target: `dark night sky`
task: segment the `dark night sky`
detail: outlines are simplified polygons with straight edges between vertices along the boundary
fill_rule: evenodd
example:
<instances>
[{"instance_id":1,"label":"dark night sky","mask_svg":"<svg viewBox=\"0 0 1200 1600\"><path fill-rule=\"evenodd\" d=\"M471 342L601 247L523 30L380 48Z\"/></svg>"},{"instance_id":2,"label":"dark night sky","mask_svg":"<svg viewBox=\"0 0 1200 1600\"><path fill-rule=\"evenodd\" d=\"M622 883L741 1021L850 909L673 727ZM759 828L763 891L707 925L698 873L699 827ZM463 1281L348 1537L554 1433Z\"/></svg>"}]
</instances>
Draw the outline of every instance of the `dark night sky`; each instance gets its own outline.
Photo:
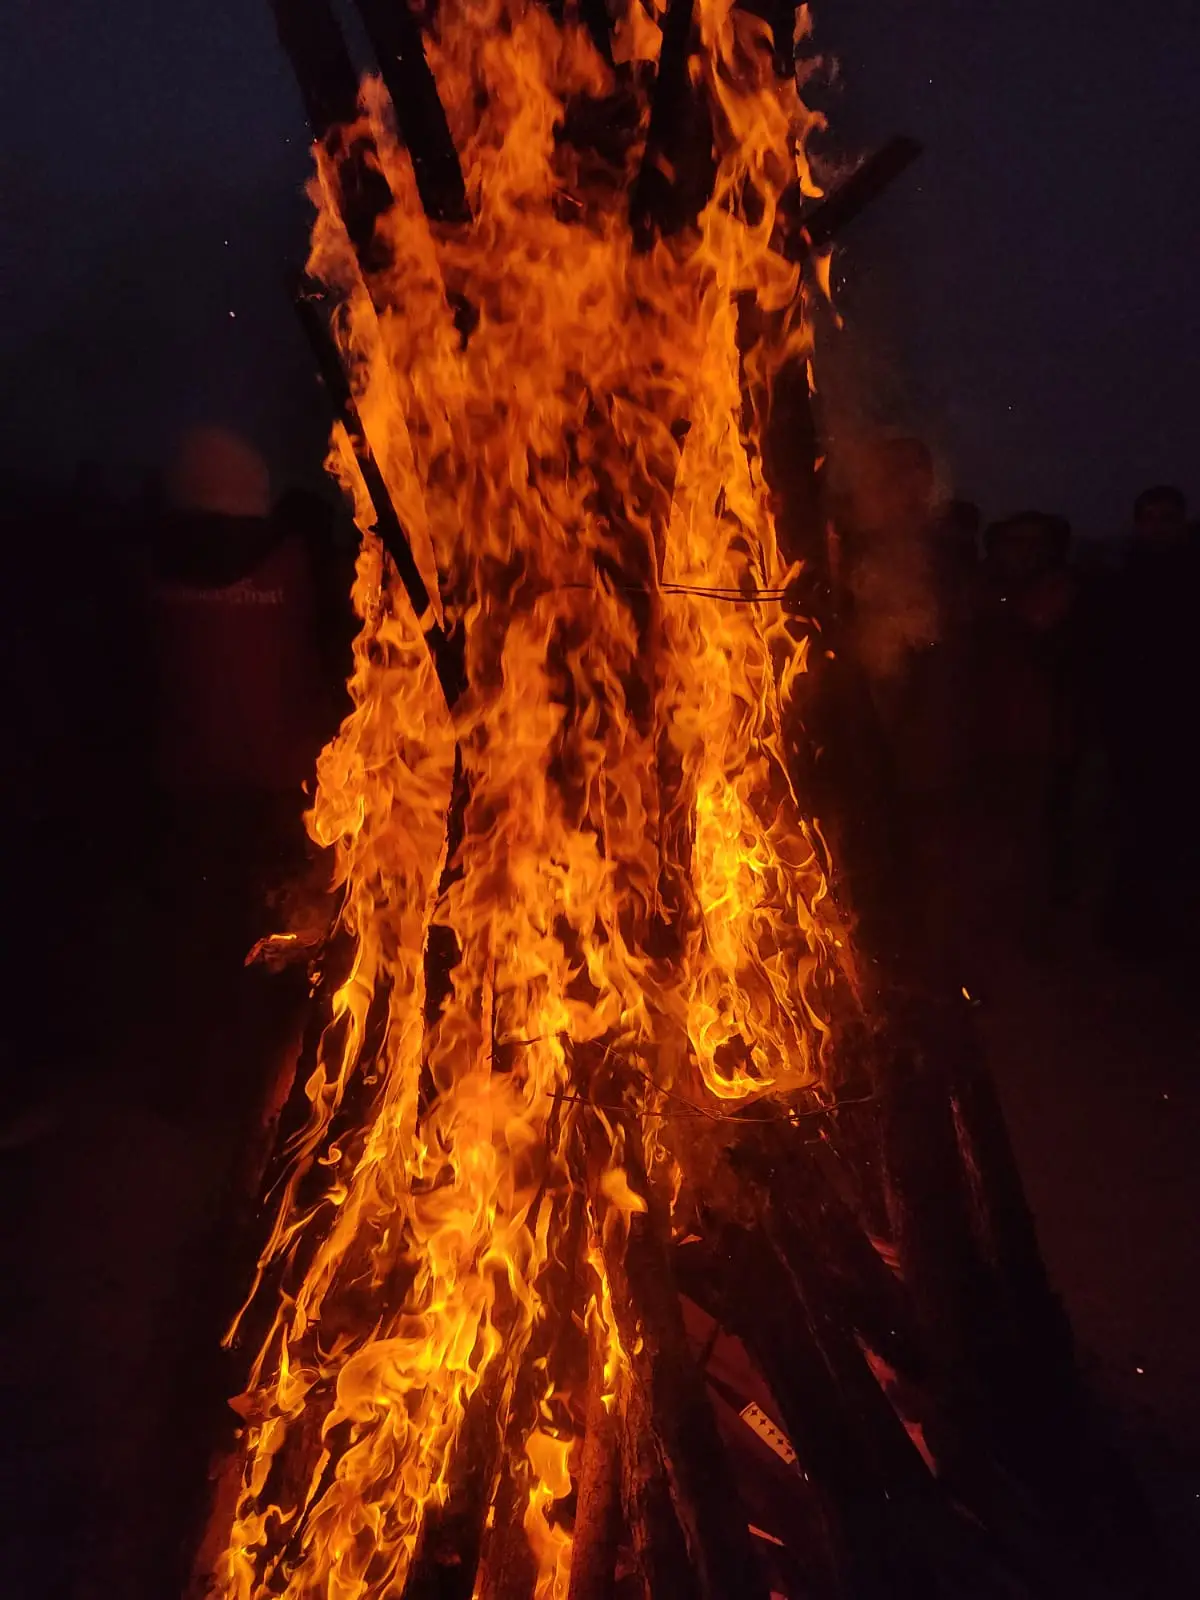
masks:
<instances>
[{"instance_id":1,"label":"dark night sky","mask_svg":"<svg viewBox=\"0 0 1200 1600\"><path fill-rule=\"evenodd\" d=\"M843 61L834 125L857 150L904 130L926 142L927 155L851 237L847 266L869 388L882 413L928 431L957 485L994 513L1029 502L1067 511L1089 532L1119 526L1131 494L1148 479L1181 479L1200 499L1200 321L1195 282L1200 243L1200 113L1194 83L1200 43L1198 0L1049 0L940 0L882 5L816 0L819 40ZM43 471L89 454L138 466L161 456L173 431L190 418L226 416L258 438L280 468L315 442L306 357L283 296L286 271L299 259L304 228L305 135L298 104L263 0L9 0L0 26L6 242L4 270L4 466Z\"/></svg>"}]
</instances>

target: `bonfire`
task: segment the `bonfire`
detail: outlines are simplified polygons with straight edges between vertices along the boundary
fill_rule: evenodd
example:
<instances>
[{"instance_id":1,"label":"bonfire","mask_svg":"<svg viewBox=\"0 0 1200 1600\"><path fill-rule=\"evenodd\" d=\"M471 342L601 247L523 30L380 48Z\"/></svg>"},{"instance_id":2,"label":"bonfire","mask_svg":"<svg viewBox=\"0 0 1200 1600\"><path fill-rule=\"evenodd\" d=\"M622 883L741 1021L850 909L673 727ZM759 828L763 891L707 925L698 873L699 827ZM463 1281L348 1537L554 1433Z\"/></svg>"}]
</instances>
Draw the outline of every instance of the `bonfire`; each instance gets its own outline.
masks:
<instances>
[{"instance_id":1,"label":"bonfire","mask_svg":"<svg viewBox=\"0 0 1200 1600\"><path fill-rule=\"evenodd\" d=\"M301 302L339 412L329 459L362 528L351 713L321 758L309 830L336 863L337 921L314 965L313 1021L268 1193L269 1231L232 1337L250 1356L237 1448L209 1526L201 1582L223 1600L477 1596L508 1600L1022 1592L987 1525L1016 1517L980 1375L1039 1349L1039 1370L1069 1367L987 1088L897 1027L877 949L856 955L853 860L841 867L837 746L852 741L820 521L813 522L810 392L814 311L828 293L828 209L807 150L821 119L804 104L807 13L710 1L449 1L420 21L398 0L359 4L381 73L360 81L325 0L275 3L315 131L315 227Z\"/></svg>"}]
</instances>

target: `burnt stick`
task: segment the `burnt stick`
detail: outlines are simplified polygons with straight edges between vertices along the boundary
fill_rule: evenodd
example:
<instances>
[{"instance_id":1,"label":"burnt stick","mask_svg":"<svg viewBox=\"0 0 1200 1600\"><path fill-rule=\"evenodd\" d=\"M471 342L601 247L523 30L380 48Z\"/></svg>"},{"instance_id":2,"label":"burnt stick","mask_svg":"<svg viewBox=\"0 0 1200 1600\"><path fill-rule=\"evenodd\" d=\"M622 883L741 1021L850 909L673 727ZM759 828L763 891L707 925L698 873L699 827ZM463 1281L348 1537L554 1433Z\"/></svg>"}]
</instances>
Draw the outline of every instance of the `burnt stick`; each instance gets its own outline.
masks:
<instances>
[{"instance_id":1,"label":"burnt stick","mask_svg":"<svg viewBox=\"0 0 1200 1600\"><path fill-rule=\"evenodd\" d=\"M337 418L346 429L376 515L376 529L385 549L394 563L428 647L448 706L451 710L465 686L464 669L460 651L433 615L432 601L370 445L335 342L321 309L321 295L302 291L296 296L296 307Z\"/></svg>"},{"instance_id":2,"label":"burnt stick","mask_svg":"<svg viewBox=\"0 0 1200 1600\"><path fill-rule=\"evenodd\" d=\"M412 160L418 191L427 217L433 222L464 223L472 220L461 167L432 70L425 56L420 28L405 0L353 0L361 16L393 104L399 130Z\"/></svg>"},{"instance_id":3,"label":"burnt stick","mask_svg":"<svg viewBox=\"0 0 1200 1600\"><path fill-rule=\"evenodd\" d=\"M799 260L810 250L827 245L873 201L887 189L923 152L922 144L908 136L898 135L865 158L852 174L795 219L794 230L785 252L791 260Z\"/></svg>"},{"instance_id":4,"label":"burnt stick","mask_svg":"<svg viewBox=\"0 0 1200 1600\"><path fill-rule=\"evenodd\" d=\"M710 193L714 169L707 107L693 90L688 75L688 57L692 41L693 0L669 0L643 156L630 195L630 223L638 249L650 247L657 232L671 234L693 219Z\"/></svg>"},{"instance_id":5,"label":"burnt stick","mask_svg":"<svg viewBox=\"0 0 1200 1600\"><path fill-rule=\"evenodd\" d=\"M617 1215L595 1186L591 1199L595 1231L601 1241L621 1345L632 1366L632 1382L645 1407L648 1427L665 1467L671 1498L704 1600L765 1600L766 1588L756 1562L732 1471L719 1436L702 1375L691 1355L673 1275L665 1209L647 1179L637 1130L622 1117L625 1132L622 1154L627 1182L643 1208ZM597 1137L597 1147L608 1153L608 1140Z\"/></svg>"},{"instance_id":6,"label":"burnt stick","mask_svg":"<svg viewBox=\"0 0 1200 1600\"><path fill-rule=\"evenodd\" d=\"M611 1600L614 1591L616 1549L619 1525L618 1424L614 1401L606 1406L603 1391L604 1346L597 1334L593 1333L590 1352L589 1393L584 1449L577 1496L568 1600Z\"/></svg>"},{"instance_id":7,"label":"burnt stick","mask_svg":"<svg viewBox=\"0 0 1200 1600\"><path fill-rule=\"evenodd\" d=\"M611 22L605 0L579 0L579 11L585 26L597 50L607 65L613 66L614 62L611 40Z\"/></svg>"},{"instance_id":8,"label":"burnt stick","mask_svg":"<svg viewBox=\"0 0 1200 1600\"><path fill-rule=\"evenodd\" d=\"M358 77L329 0L270 0L280 42L292 66L314 136L324 148L336 176L338 210L366 278L388 264L390 250L377 234L378 219L392 207L393 195L380 164L373 137L362 128L352 132L359 121Z\"/></svg>"}]
</instances>

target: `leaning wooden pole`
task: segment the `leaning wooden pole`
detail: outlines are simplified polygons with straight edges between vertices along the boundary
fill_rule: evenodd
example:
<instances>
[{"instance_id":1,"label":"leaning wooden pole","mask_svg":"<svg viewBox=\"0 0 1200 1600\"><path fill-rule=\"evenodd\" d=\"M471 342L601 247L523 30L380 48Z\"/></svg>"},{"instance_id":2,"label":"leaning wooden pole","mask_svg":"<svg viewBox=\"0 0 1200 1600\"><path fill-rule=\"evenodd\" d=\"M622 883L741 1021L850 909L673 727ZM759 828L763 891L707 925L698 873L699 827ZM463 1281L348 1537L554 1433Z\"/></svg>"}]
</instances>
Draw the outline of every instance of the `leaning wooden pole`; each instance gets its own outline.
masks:
<instances>
[{"instance_id":1,"label":"leaning wooden pole","mask_svg":"<svg viewBox=\"0 0 1200 1600\"><path fill-rule=\"evenodd\" d=\"M460 642L451 639L436 617L433 601L413 554L411 542L397 514L364 425L329 322L326 300L316 285L303 284L295 297L298 317L306 334L335 419L345 430L375 514L375 530L395 568L429 650L448 710L452 711L465 685Z\"/></svg>"},{"instance_id":2,"label":"leaning wooden pole","mask_svg":"<svg viewBox=\"0 0 1200 1600\"><path fill-rule=\"evenodd\" d=\"M620 1511L620 1423L617 1396L604 1393L604 1343L595 1333L589 1351L589 1392L585 1438L578 1493L568 1600L612 1600L616 1579L615 1573Z\"/></svg>"},{"instance_id":3,"label":"leaning wooden pole","mask_svg":"<svg viewBox=\"0 0 1200 1600\"><path fill-rule=\"evenodd\" d=\"M336 185L338 210L366 275L383 268L390 257L385 243L378 237L377 223L392 205L392 195L369 130L360 125L357 75L330 0L270 0L280 43L291 64L312 133L328 158Z\"/></svg>"},{"instance_id":4,"label":"leaning wooden pole","mask_svg":"<svg viewBox=\"0 0 1200 1600\"><path fill-rule=\"evenodd\" d=\"M592 1200L596 1232L601 1239L622 1346L629 1360L637 1402L665 1467L674 1512L680 1526L702 1600L766 1597L737 1493L702 1380L687 1342L668 1244L668 1223L661 1199L650 1186L643 1167L639 1134L631 1123L625 1127L622 1150L634 1204L626 1210L597 1192Z\"/></svg>"},{"instance_id":5,"label":"leaning wooden pole","mask_svg":"<svg viewBox=\"0 0 1200 1600\"><path fill-rule=\"evenodd\" d=\"M410 152L421 202L429 220L444 223L466 223L471 217L462 171L432 71L426 60L420 26L405 0L353 0L362 19L394 108L401 138Z\"/></svg>"}]
</instances>

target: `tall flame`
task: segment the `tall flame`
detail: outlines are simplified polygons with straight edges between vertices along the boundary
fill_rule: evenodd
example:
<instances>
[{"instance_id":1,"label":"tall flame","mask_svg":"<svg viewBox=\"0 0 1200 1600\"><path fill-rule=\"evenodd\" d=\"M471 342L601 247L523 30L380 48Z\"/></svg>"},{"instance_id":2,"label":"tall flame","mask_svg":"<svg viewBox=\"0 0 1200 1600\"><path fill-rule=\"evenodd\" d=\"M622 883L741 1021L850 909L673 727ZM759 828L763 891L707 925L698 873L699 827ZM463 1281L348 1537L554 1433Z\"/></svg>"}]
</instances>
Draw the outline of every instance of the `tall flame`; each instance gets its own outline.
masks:
<instances>
[{"instance_id":1,"label":"tall flame","mask_svg":"<svg viewBox=\"0 0 1200 1600\"><path fill-rule=\"evenodd\" d=\"M429 587L465 639L467 690L449 712L413 615L392 581L348 443L336 436L331 463L355 499L364 536L353 597L360 619L348 719L321 758L311 834L334 852L354 956L307 1087L311 1110L259 1274L281 1274L278 1306L246 1396L245 1474L221 1583L226 1597L398 1595L428 1515L450 1503L457 1442L467 1441L472 1403L509 1422L495 1473L516 1487L507 1514L527 1542L539 1597L566 1595L582 1381L555 1341L554 1319L578 1322L608 1351L598 1381L611 1404L623 1360L587 1196L592 1172L613 1226L646 1203L627 1177L630 1155L681 1216L689 1199L673 1130L690 1111L818 1085L826 1072L828 991L846 958L811 830L788 776L781 723L808 641L780 598L790 575L778 546L754 419L743 402L747 360L770 366L807 348L798 271L771 248L779 199L789 184L812 190L802 139L812 121L792 81L776 81L765 24L723 0L697 0L692 82L711 104L718 172L696 226L638 251L623 200L642 154L662 14L634 0L616 29L616 53L639 92L640 132L605 165L561 137L571 106L612 93L613 77L584 30L531 0L461 0L443 7L428 53L463 166L474 223L436 230L426 223L379 84L364 82L361 104L396 199L381 223L392 261L367 293L333 200L333 180L319 153L311 270L344 297L339 334L369 436ZM739 305L752 295L781 331L770 348L739 355ZM349 1090L370 1109L348 1120Z\"/></svg>"}]
</instances>

